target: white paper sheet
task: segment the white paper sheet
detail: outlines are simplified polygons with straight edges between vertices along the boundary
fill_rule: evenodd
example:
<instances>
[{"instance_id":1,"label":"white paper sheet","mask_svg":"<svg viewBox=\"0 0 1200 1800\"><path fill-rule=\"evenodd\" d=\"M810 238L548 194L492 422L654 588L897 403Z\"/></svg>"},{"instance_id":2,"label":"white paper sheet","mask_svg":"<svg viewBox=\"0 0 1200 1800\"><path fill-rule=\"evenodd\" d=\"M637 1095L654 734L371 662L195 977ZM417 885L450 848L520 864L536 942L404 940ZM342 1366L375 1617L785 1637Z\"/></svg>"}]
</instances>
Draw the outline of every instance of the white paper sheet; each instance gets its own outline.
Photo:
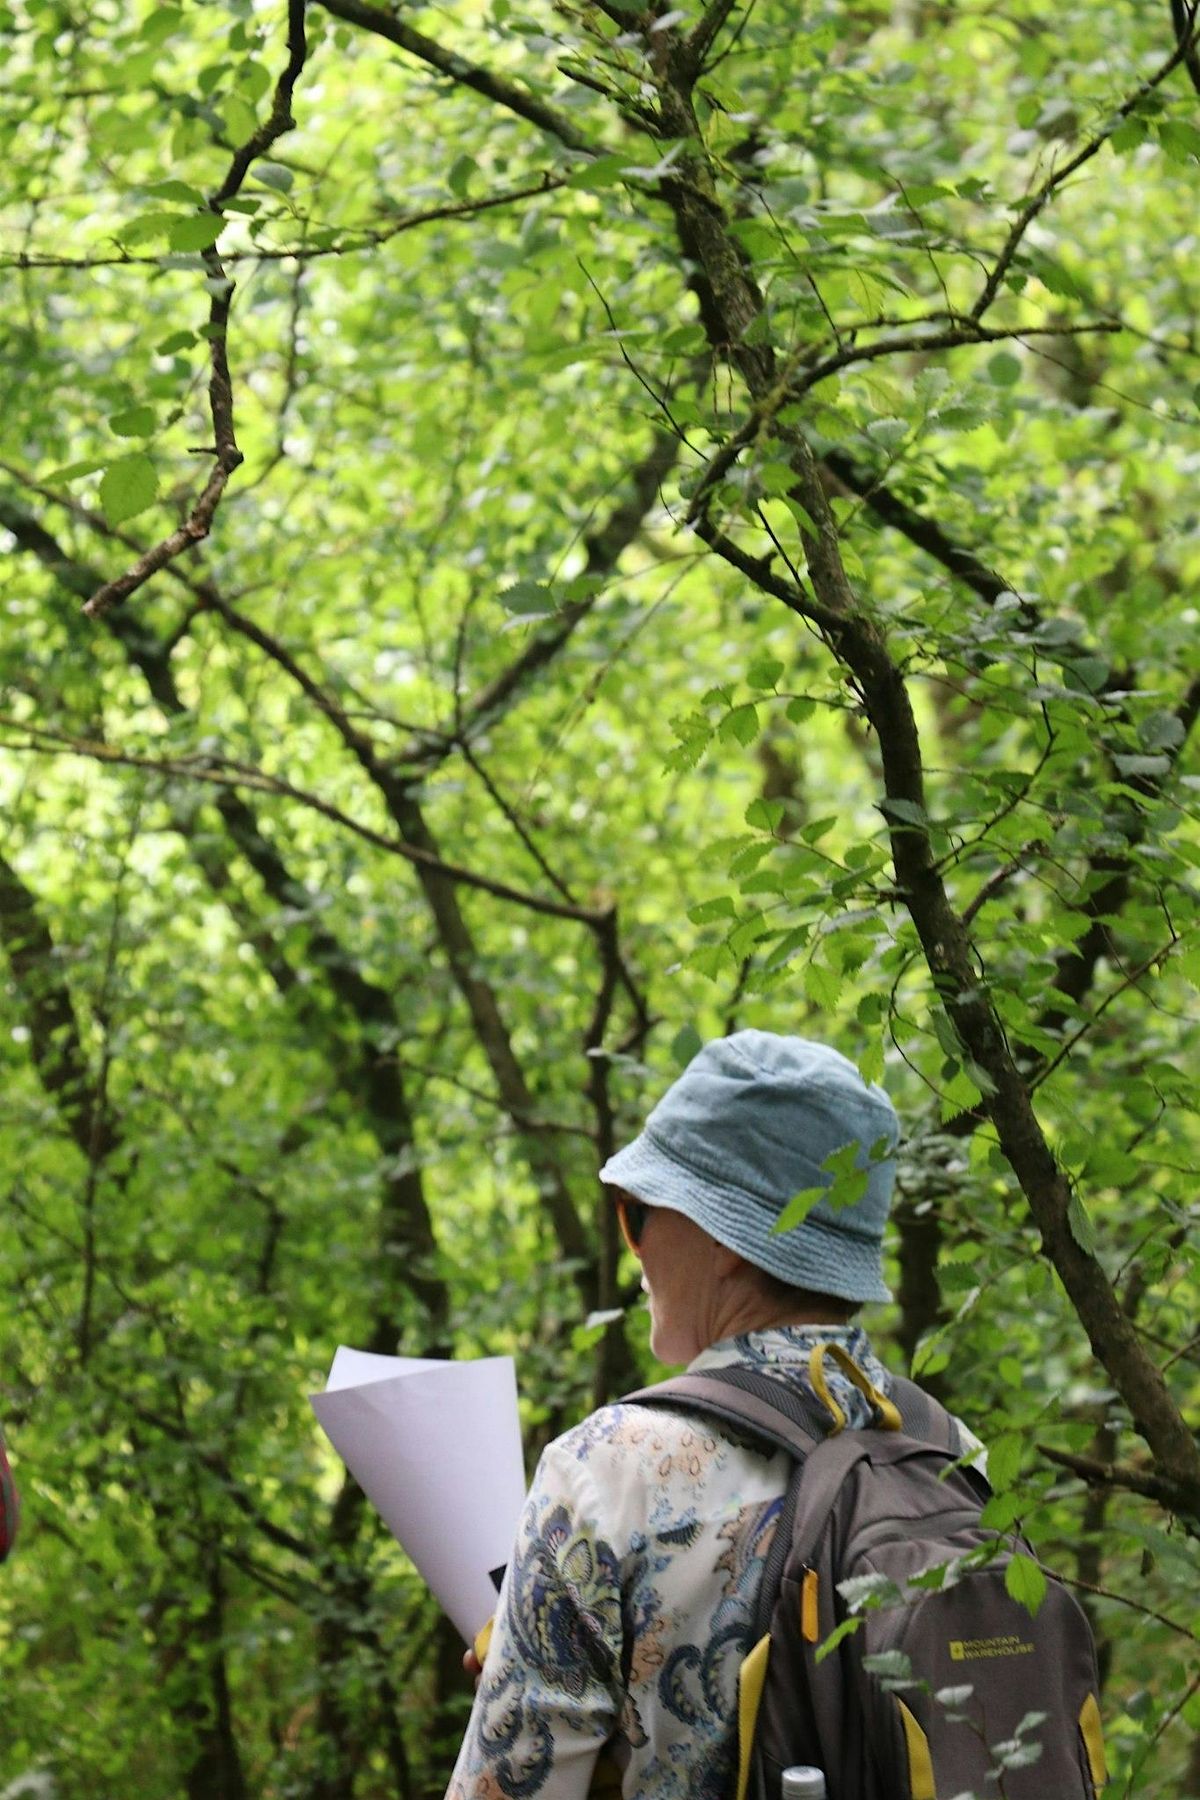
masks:
<instances>
[{"instance_id":1,"label":"white paper sheet","mask_svg":"<svg viewBox=\"0 0 1200 1800\"><path fill-rule=\"evenodd\" d=\"M309 1396L319 1423L467 1643L495 1610L496 1592L489 1572L508 1562L525 1489L514 1364L510 1356L459 1362L382 1356L339 1346L324 1393Z\"/></svg>"}]
</instances>

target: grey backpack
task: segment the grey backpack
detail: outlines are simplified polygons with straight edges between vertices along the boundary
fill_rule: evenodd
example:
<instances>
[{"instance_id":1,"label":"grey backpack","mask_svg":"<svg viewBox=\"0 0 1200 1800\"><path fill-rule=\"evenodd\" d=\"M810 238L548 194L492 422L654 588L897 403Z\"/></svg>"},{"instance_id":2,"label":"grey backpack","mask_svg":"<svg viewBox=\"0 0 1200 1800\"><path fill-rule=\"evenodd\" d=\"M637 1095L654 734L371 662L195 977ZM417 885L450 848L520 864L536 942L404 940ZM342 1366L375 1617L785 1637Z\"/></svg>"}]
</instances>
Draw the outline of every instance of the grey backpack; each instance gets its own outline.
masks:
<instances>
[{"instance_id":1,"label":"grey backpack","mask_svg":"<svg viewBox=\"0 0 1200 1800\"><path fill-rule=\"evenodd\" d=\"M1004 1572L1014 1550L1030 1547L982 1527L979 1516L991 1490L975 1469L955 1466L963 1452L956 1425L945 1409L911 1382L895 1378L889 1399L878 1392L838 1346L820 1346L835 1357L875 1407L874 1428L842 1430L816 1360L818 1382L832 1413L807 1390L740 1365L676 1378L626 1397L634 1402L711 1415L750 1437L787 1450L796 1464L768 1553L739 1693L739 1800L780 1800L782 1769L804 1763L824 1770L829 1800L1094 1800L1106 1781L1094 1646L1086 1617L1063 1585L1052 1578L1035 1617L1007 1593ZM849 1598L872 1591L884 1597L818 1661L817 1649L851 1617ZM986 1546L996 1552L988 1561L971 1558ZM948 1572L913 1582L943 1565Z\"/></svg>"}]
</instances>

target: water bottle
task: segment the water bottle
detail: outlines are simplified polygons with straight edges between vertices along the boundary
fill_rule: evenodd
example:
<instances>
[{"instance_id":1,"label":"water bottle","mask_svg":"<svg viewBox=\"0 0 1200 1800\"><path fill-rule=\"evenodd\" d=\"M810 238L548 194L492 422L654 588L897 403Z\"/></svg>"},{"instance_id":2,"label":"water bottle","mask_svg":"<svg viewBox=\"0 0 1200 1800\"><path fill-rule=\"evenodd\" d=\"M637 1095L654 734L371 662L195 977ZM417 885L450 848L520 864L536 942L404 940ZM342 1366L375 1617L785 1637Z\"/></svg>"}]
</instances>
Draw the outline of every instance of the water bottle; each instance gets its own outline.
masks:
<instances>
[{"instance_id":1,"label":"water bottle","mask_svg":"<svg viewBox=\"0 0 1200 1800\"><path fill-rule=\"evenodd\" d=\"M781 1800L826 1800L827 1791L824 1774L820 1769L809 1765L796 1765L783 1770L781 1780Z\"/></svg>"}]
</instances>

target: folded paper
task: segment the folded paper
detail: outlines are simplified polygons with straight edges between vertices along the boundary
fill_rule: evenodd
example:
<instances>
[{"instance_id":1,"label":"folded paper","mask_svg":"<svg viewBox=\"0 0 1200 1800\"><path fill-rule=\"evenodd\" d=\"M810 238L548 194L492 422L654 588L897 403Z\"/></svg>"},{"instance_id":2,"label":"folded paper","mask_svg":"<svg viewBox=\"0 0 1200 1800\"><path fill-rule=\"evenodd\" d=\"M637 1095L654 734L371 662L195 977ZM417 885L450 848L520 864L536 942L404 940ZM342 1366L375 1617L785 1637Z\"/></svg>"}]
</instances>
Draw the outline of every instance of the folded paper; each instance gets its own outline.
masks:
<instances>
[{"instance_id":1,"label":"folded paper","mask_svg":"<svg viewBox=\"0 0 1200 1800\"><path fill-rule=\"evenodd\" d=\"M309 1396L316 1416L335 1448L468 1644L495 1609L496 1589L491 1575L510 1555L525 1488L514 1363L508 1356L460 1362L385 1356L338 1347L324 1392Z\"/></svg>"}]
</instances>

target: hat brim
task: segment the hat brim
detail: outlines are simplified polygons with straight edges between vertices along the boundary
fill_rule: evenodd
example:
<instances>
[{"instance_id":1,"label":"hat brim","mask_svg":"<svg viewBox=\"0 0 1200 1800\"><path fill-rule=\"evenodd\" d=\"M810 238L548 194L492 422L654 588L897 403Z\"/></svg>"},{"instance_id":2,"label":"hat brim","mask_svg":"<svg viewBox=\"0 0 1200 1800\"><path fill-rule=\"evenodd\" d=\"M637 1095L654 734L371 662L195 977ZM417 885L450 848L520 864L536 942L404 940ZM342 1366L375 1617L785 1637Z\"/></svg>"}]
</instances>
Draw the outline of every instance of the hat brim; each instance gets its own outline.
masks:
<instances>
[{"instance_id":1,"label":"hat brim","mask_svg":"<svg viewBox=\"0 0 1200 1800\"><path fill-rule=\"evenodd\" d=\"M878 1239L855 1230L851 1221L810 1213L795 1229L776 1234L771 1230L787 1198L775 1202L676 1163L644 1132L607 1161L599 1172L602 1182L622 1188L643 1201L681 1213L746 1260L792 1286L858 1303L891 1301L892 1293L883 1280Z\"/></svg>"}]
</instances>

